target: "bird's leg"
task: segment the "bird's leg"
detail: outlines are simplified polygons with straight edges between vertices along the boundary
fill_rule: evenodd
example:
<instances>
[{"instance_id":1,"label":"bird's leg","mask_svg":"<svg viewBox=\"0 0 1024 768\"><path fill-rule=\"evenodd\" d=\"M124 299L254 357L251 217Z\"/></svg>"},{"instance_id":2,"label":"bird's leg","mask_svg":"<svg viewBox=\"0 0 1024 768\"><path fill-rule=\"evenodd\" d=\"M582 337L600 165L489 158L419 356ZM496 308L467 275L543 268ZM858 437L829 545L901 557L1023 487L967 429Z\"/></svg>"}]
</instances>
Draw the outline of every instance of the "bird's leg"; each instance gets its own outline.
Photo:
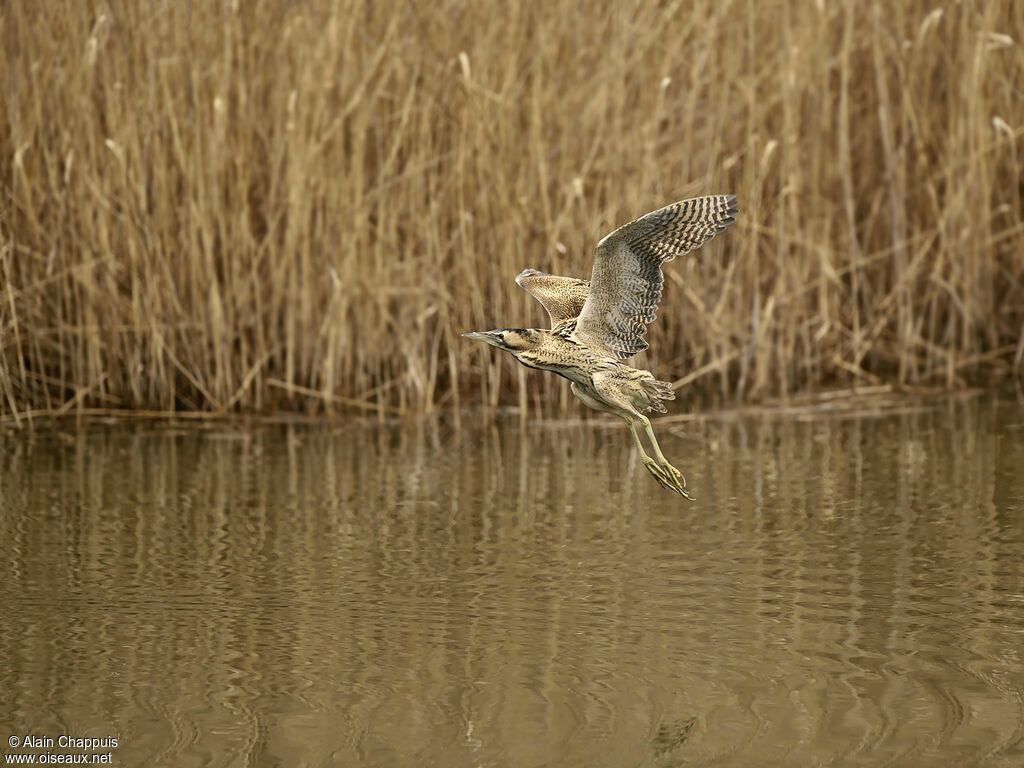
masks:
<instances>
[{"instance_id":1,"label":"bird's leg","mask_svg":"<svg viewBox=\"0 0 1024 768\"><path fill-rule=\"evenodd\" d=\"M650 440L658 460L659 465L663 472L673 478L673 488L688 498L689 497L685 490L686 482L685 478L680 471L671 464L664 455L661 449L653 430L650 420L645 416L641 415L640 418L644 427L645 432Z\"/></svg>"},{"instance_id":2,"label":"bird's leg","mask_svg":"<svg viewBox=\"0 0 1024 768\"><path fill-rule=\"evenodd\" d=\"M671 491L679 493L687 498L691 498L679 481L680 473L671 466L662 455L660 463L647 454L636 430L633 419L627 414L619 414L628 426L641 455L641 459L644 465L656 480L665 488ZM641 417L645 420L649 424L645 417ZM658 443L654 442L655 447ZM663 466L667 465L668 469Z\"/></svg>"}]
</instances>

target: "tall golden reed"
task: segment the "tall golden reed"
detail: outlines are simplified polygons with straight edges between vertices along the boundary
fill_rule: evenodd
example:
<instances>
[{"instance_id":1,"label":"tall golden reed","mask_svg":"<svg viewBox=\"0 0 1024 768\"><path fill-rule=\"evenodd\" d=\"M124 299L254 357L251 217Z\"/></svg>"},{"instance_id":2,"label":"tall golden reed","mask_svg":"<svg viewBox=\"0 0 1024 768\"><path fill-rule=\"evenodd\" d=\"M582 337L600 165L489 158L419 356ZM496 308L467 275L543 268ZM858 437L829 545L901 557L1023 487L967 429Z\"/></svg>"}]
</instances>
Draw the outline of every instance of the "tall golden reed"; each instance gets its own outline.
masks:
<instances>
[{"instance_id":1,"label":"tall golden reed","mask_svg":"<svg viewBox=\"0 0 1024 768\"><path fill-rule=\"evenodd\" d=\"M701 0L686 3L482 2L215 2L36 0L2 7L4 115L0 127L0 417L81 408L225 411L361 407L388 412L479 404L567 402L557 378L532 375L458 336L464 330L542 323L543 313L511 280L524 266L586 276L596 240L612 228L671 200L706 192L734 192L743 208L736 226L711 246L671 265L647 363L711 400L749 400L821 387L885 382L949 386L1021 373L1024 350L1024 2Z\"/></svg>"}]
</instances>

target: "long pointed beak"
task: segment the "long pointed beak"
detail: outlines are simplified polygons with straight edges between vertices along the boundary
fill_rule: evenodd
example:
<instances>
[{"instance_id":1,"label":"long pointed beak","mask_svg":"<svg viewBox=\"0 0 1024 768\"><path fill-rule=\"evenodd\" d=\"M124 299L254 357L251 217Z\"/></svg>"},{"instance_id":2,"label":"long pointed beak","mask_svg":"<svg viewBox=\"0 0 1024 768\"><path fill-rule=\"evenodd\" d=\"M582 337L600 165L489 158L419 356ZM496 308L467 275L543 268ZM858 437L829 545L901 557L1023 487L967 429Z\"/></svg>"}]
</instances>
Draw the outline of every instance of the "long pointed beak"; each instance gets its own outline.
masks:
<instances>
[{"instance_id":1,"label":"long pointed beak","mask_svg":"<svg viewBox=\"0 0 1024 768\"><path fill-rule=\"evenodd\" d=\"M499 346L500 343L495 335L491 332L468 332L461 335L471 339L482 341L492 346Z\"/></svg>"}]
</instances>

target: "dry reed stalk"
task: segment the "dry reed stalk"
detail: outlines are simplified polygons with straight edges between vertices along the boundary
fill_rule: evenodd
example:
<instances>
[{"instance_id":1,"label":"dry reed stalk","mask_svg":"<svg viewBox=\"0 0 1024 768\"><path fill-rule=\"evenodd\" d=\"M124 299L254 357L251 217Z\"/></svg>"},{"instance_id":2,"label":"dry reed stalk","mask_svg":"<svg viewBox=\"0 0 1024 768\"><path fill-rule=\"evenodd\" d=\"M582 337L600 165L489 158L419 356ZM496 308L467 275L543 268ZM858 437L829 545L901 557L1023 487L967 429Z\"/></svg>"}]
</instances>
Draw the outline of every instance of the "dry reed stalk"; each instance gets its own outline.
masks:
<instances>
[{"instance_id":1,"label":"dry reed stalk","mask_svg":"<svg viewBox=\"0 0 1024 768\"><path fill-rule=\"evenodd\" d=\"M605 7L513 1L498 15L484 4L264 3L39 2L7 4L0 13L5 115L0 127L0 413L9 415L103 408L214 412L370 408L381 413L503 403L569 412L563 381L523 373L458 336L463 330L541 323L543 313L511 280L525 266L585 276L595 242L613 227L675 198L712 191L735 192L743 208L735 229L711 246L672 265L647 362L709 402L754 401L822 387L920 383L955 388L996 375L1021 375L1024 345L1024 213L1021 157L1024 140L1024 5L1016 2L712 2Z\"/></svg>"}]
</instances>

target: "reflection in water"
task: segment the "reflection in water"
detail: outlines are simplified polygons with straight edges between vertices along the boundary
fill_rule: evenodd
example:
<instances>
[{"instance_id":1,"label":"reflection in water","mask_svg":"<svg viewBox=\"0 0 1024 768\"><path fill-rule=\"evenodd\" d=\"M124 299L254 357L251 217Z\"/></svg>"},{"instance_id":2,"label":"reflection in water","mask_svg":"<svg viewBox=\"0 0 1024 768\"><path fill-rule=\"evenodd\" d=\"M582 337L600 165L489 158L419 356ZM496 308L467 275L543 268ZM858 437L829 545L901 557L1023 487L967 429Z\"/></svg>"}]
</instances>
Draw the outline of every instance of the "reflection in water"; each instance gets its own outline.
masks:
<instances>
[{"instance_id":1,"label":"reflection in water","mask_svg":"<svg viewBox=\"0 0 1024 768\"><path fill-rule=\"evenodd\" d=\"M502 424L454 431L448 424L174 428L135 425L0 437L0 532L7 554L0 562L4 620L0 625L0 720L11 733L120 737L114 763L127 765L634 766L721 765L1021 765L1024 761L1024 421L1017 406L957 401L927 411L868 419L750 418L658 429L665 449L687 474L698 501L692 504L662 490L643 471L620 425Z\"/></svg>"}]
</instances>

